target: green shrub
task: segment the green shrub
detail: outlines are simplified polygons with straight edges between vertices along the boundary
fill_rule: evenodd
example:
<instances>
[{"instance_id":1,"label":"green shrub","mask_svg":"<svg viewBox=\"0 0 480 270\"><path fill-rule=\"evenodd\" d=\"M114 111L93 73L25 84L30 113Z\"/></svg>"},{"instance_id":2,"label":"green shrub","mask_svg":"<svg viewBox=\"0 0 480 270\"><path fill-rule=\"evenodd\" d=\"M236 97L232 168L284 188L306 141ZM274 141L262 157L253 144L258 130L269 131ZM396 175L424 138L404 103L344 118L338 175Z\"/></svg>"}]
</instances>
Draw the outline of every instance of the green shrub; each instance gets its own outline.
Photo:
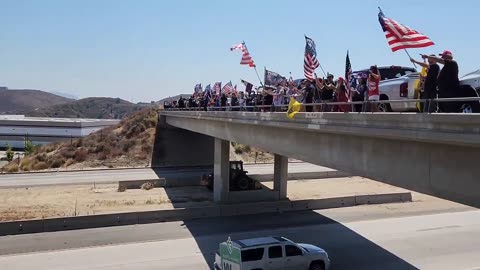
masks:
<instances>
[{"instance_id":1,"label":"green shrub","mask_svg":"<svg viewBox=\"0 0 480 270\"><path fill-rule=\"evenodd\" d=\"M6 156L6 160L10 162L13 160L14 156L14 152L11 147L7 144Z\"/></svg>"},{"instance_id":2,"label":"green shrub","mask_svg":"<svg viewBox=\"0 0 480 270\"><path fill-rule=\"evenodd\" d=\"M33 141L27 140L26 145L25 143L25 148L24 150L25 156L28 156L34 153L35 149L35 147L33 143L31 142Z\"/></svg>"}]
</instances>

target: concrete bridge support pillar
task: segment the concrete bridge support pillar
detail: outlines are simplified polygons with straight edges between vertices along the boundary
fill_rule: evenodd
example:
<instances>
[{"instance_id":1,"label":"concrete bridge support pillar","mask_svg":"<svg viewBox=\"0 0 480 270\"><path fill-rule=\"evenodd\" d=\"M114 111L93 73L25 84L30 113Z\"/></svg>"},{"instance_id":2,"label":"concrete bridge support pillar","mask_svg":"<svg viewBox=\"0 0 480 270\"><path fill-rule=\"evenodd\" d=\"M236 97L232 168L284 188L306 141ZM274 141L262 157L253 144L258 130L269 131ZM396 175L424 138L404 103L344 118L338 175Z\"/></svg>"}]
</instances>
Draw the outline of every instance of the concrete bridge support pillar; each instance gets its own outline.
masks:
<instances>
[{"instance_id":1,"label":"concrete bridge support pillar","mask_svg":"<svg viewBox=\"0 0 480 270\"><path fill-rule=\"evenodd\" d=\"M214 201L218 203L225 202L228 200L229 188L229 168L230 170L229 162L230 146L230 142L226 140L215 138L214 145Z\"/></svg>"},{"instance_id":2,"label":"concrete bridge support pillar","mask_svg":"<svg viewBox=\"0 0 480 270\"><path fill-rule=\"evenodd\" d=\"M287 199L287 191L288 169L288 157L283 156L276 154L274 154L274 190L279 192L279 198L280 200Z\"/></svg>"},{"instance_id":3,"label":"concrete bridge support pillar","mask_svg":"<svg viewBox=\"0 0 480 270\"><path fill-rule=\"evenodd\" d=\"M213 155L214 157L214 142L213 137L179 128L171 126L166 123L166 116L160 115L157 126L155 140L153 149L151 167L166 167L213 166L214 160Z\"/></svg>"}]
</instances>

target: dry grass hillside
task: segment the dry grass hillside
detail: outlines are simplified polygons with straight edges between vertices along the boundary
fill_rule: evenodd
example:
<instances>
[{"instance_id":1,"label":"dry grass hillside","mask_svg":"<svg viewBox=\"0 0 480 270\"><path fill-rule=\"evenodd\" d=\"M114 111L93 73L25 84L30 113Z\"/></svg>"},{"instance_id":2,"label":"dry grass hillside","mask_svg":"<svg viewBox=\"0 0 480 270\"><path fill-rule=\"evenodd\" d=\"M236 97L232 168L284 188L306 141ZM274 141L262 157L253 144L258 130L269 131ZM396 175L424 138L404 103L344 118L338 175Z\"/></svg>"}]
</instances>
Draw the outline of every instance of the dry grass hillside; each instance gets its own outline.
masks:
<instances>
[{"instance_id":1,"label":"dry grass hillside","mask_svg":"<svg viewBox=\"0 0 480 270\"><path fill-rule=\"evenodd\" d=\"M55 105L67 103L74 100L43 91L37 90L0 90L0 114L23 114L37 109L42 108L50 107Z\"/></svg>"},{"instance_id":2,"label":"dry grass hillside","mask_svg":"<svg viewBox=\"0 0 480 270\"><path fill-rule=\"evenodd\" d=\"M67 168L71 169L97 167L131 167L148 166L150 163L158 116L154 108L137 112L121 121L118 125L101 130L83 138L74 140L71 142L65 142L46 145L38 148L32 155L22 159L19 166L15 160L2 168L3 171L10 172Z\"/></svg>"},{"instance_id":3,"label":"dry grass hillside","mask_svg":"<svg viewBox=\"0 0 480 270\"><path fill-rule=\"evenodd\" d=\"M74 118L86 118L109 119L121 119L135 112L143 109L145 107L117 98L95 97L90 97L63 104L56 105L51 107L35 110L27 113L27 116L42 117L51 117Z\"/></svg>"}]
</instances>

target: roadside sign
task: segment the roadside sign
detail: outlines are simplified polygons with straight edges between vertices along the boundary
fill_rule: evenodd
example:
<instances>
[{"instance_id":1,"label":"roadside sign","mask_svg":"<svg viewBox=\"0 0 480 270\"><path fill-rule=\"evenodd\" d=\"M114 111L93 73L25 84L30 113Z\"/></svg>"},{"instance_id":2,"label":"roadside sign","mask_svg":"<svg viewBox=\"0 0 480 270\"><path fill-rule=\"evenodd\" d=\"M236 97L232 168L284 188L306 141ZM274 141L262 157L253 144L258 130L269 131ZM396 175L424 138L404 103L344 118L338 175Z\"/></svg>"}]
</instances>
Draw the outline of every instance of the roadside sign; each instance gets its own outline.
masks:
<instances>
[{"instance_id":1,"label":"roadside sign","mask_svg":"<svg viewBox=\"0 0 480 270\"><path fill-rule=\"evenodd\" d=\"M241 270L240 264L241 262L241 254L240 249L234 246L233 247L233 243L229 237L227 241L220 244L220 255L222 259L222 270Z\"/></svg>"}]
</instances>

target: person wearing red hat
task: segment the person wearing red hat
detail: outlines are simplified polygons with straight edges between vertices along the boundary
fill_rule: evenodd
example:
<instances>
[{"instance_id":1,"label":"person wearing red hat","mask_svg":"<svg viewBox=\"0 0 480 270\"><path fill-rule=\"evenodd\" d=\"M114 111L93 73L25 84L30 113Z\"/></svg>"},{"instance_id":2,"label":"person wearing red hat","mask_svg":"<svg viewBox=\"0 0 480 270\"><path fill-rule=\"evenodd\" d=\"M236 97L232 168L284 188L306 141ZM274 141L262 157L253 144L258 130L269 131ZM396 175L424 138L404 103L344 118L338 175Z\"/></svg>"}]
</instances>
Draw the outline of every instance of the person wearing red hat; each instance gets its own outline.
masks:
<instances>
[{"instance_id":1,"label":"person wearing red hat","mask_svg":"<svg viewBox=\"0 0 480 270\"><path fill-rule=\"evenodd\" d=\"M440 72L438 79L438 98L448 98L455 97L458 90L460 86L458 72L459 74L459 70L457 62L453 59L453 55L451 51L446 50L441 54L438 55L441 57L433 56L422 55L423 58L427 58L436 61L440 64L444 65ZM443 112L454 112L455 104L447 102L442 102L438 105Z\"/></svg>"}]
</instances>

